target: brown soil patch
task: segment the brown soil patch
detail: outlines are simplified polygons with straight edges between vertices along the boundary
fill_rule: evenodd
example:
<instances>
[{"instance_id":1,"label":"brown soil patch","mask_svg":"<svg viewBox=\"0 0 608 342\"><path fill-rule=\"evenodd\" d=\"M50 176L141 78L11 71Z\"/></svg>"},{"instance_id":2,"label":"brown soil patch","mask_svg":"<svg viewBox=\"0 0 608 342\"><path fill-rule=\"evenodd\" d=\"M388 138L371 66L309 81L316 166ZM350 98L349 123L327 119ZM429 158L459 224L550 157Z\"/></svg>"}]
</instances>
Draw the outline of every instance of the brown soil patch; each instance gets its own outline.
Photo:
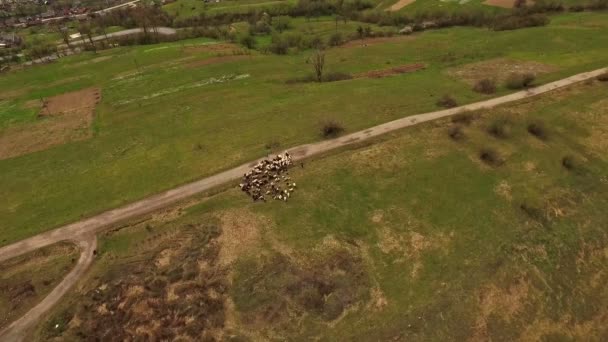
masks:
<instances>
[{"instance_id":1,"label":"brown soil patch","mask_svg":"<svg viewBox=\"0 0 608 342\"><path fill-rule=\"evenodd\" d=\"M550 65L532 61L521 61L504 58L499 58L490 60L467 64L458 67L452 68L447 71L448 75L462 80L472 85L483 79L491 79L496 80L501 85L511 73L532 73L536 75L556 71L557 67Z\"/></svg>"},{"instance_id":2,"label":"brown soil patch","mask_svg":"<svg viewBox=\"0 0 608 342\"><path fill-rule=\"evenodd\" d=\"M234 55L232 56L225 56L213 57L202 60L194 61L186 64L186 67L194 68L203 66L208 65L223 63L240 60L252 58L251 56L245 55Z\"/></svg>"},{"instance_id":3,"label":"brown soil patch","mask_svg":"<svg viewBox=\"0 0 608 342\"><path fill-rule=\"evenodd\" d=\"M499 195L505 199L509 201L513 200L512 199L512 192L511 187L507 181L503 180L495 187L494 191Z\"/></svg>"},{"instance_id":4,"label":"brown soil patch","mask_svg":"<svg viewBox=\"0 0 608 342\"><path fill-rule=\"evenodd\" d=\"M389 11L397 11L408 5L409 5L415 1L416 0L400 0L394 4L387 9Z\"/></svg>"},{"instance_id":5,"label":"brown soil patch","mask_svg":"<svg viewBox=\"0 0 608 342\"><path fill-rule=\"evenodd\" d=\"M427 66L422 63L416 63L414 64L403 65L387 69L378 70L374 70L362 73L356 74L353 76L356 78L379 78L391 76L400 74L413 72L419 70L423 69Z\"/></svg>"},{"instance_id":6,"label":"brown soil patch","mask_svg":"<svg viewBox=\"0 0 608 342\"><path fill-rule=\"evenodd\" d=\"M37 122L10 127L4 130L0 136L0 160L47 149L53 146L59 145L69 141L75 141L87 139L92 135L89 128L92 123L95 106L100 100L100 90L95 87L68 93L45 99Z\"/></svg>"},{"instance_id":7,"label":"brown soil patch","mask_svg":"<svg viewBox=\"0 0 608 342\"><path fill-rule=\"evenodd\" d=\"M188 46L183 49L188 53L209 52L220 53L224 54L226 53L231 54L236 51L240 51L243 49L237 45L233 44L223 43L218 44L211 44L192 46Z\"/></svg>"},{"instance_id":8,"label":"brown soil patch","mask_svg":"<svg viewBox=\"0 0 608 342\"><path fill-rule=\"evenodd\" d=\"M260 229L261 223L259 218L254 214L244 210L235 210L222 213L220 217L222 232L218 240L221 246L218 260L220 265L224 266L230 264L235 261L240 254L257 245L260 241L261 234Z\"/></svg>"},{"instance_id":9,"label":"brown soil patch","mask_svg":"<svg viewBox=\"0 0 608 342\"><path fill-rule=\"evenodd\" d=\"M479 295L479 307L480 313L476 320L474 340L478 341L487 340L488 332L487 322L490 315L496 315L509 322L518 312L522 310L526 300L529 294L530 286L529 282L519 279L517 283L511 285L506 289L497 287L494 283L485 287Z\"/></svg>"},{"instance_id":10,"label":"brown soil patch","mask_svg":"<svg viewBox=\"0 0 608 342\"><path fill-rule=\"evenodd\" d=\"M483 4L493 6L504 8L513 8L515 3L515 0L487 0L483 2Z\"/></svg>"},{"instance_id":11,"label":"brown soil patch","mask_svg":"<svg viewBox=\"0 0 608 342\"><path fill-rule=\"evenodd\" d=\"M364 47L374 45L395 42L410 41L416 38L415 36L407 35L409 36L401 35L397 35L399 36L385 37L369 38L352 40L347 42L339 47L343 48Z\"/></svg>"}]
</instances>

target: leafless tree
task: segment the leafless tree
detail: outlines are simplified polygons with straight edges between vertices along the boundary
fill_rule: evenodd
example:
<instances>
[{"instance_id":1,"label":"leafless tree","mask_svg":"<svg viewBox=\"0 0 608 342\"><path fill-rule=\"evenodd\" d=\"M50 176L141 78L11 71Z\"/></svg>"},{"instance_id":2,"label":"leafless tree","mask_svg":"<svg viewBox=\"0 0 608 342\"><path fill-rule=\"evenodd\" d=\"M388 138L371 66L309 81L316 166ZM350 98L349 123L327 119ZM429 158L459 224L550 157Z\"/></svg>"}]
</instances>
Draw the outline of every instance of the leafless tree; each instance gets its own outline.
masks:
<instances>
[{"instance_id":1,"label":"leafless tree","mask_svg":"<svg viewBox=\"0 0 608 342\"><path fill-rule=\"evenodd\" d=\"M325 52L322 50L317 50L311 57L311 61L317 81L320 82L322 81L324 65L325 63Z\"/></svg>"},{"instance_id":2,"label":"leafless tree","mask_svg":"<svg viewBox=\"0 0 608 342\"><path fill-rule=\"evenodd\" d=\"M67 46L71 51L72 48L70 42L69 32L67 28L68 27L62 26L58 23L55 25L57 31L60 35L62 39Z\"/></svg>"}]
</instances>

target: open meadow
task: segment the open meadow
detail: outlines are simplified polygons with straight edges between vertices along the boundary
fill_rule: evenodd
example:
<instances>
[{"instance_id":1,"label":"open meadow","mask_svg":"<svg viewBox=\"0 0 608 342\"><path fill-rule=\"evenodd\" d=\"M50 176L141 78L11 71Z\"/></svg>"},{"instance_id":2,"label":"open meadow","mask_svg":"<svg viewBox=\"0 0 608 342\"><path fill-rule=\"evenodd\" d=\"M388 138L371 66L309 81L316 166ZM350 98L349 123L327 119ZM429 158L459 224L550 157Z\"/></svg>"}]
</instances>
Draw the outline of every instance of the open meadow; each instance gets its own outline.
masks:
<instances>
[{"instance_id":1,"label":"open meadow","mask_svg":"<svg viewBox=\"0 0 608 342\"><path fill-rule=\"evenodd\" d=\"M265 54L229 43L200 39L133 47L122 47L64 58L53 64L12 71L0 78L0 190L0 245L5 245L52 228L219 171L280 149L321 139L318 126L325 120L337 120L350 132L409 115L438 109L437 101L446 94L463 104L510 92L500 82L495 95L484 95L472 90L475 80L508 71L529 71L537 73L535 85L608 65L608 16L604 13L569 13L553 16L550 24L543 27L498 32L480 28L461 27L433 30L411 35L359 40L326 51L326 71L351 74L353 79L336 82L313 83L289 82L312 73L309 51L293 52L283 56ZM315 29L316 23L295 22L293 30ZM400 67L410 72L395 74L391 69Z\"/></svg>"},{"instance_id":2,"label":"open meadow","mask_svg":"<svg viewBox=\"0 0 608 342\"><path fill-rule=\"evenodd\" d=\"M289 173L298 186L289 202L254 203L236 188L208 197L198 197L144 219L126 224L100 235L98 260L73 294L56 309L34 334L37 340L60 339L130 338L157 339L179 335L185 340L265 340L380 341L470 340L475 341L603 340L607 336L608 272L608 218L604 212L608 204L608 106L606 82L590 81L495 109L467 113L409 128L296 166Z\"/></svg>"}]
</instances>

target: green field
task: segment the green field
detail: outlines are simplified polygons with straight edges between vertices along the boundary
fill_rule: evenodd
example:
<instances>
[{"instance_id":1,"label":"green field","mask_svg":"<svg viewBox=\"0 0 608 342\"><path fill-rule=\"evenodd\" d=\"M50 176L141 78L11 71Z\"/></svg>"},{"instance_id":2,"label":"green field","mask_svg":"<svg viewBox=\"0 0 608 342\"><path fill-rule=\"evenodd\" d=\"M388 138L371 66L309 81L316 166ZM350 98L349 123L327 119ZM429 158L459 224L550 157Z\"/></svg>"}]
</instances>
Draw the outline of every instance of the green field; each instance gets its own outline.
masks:
<instances>
[{"instance_id":1,"label":"green field","mask_svg":"<svg viewBox=\"0 0 608 342\"><path fill-rule=\"evenodd\" d=\"M37 333L40 340L56 335L66 339L102 337L113 330L133 337L143 330L148 338L182 330L194 339L203 334L241 340L320 340L325 341L400 340L602 340L606 333L608 238L606 234L608 195L608 128L607 84L596 80L499 108L416 126L386 136L377 141L307 162L304 168L295 167L290 174L299 187L288 202L253 203L236 189L159 213L152 219L101 236L99 259L83 283L85 287L63 303ZM183 305L190 293L213 293L200 308ZM186 317L193 312L206 312L197 323L170 318L171 309ZM503 163L490 165L479 158L481 150L494 150ZM114 323L107 315L89 308L103 307L113 311ZM456 126L464 134L456 140L449 135ZM152 306L149 298L161 298L167 304ZM147 312L147 320L138 319L132 312ZM543 129L530 134L531 122ZM75 316L80 323L77 329L70 322Z\"/></svg>"},{"instance_id":2,"label":"green field","mask_svg":"<svg viewBox=\"0 0 608 342\"><path fill-rule=\"evenodd\" d=\"M219 13L244 13L252 9L260 9L278 6L285 6L294 4L296 2L292 0L230 0L218 2L217 3L213 2L205 3L204 1L192 0L177 0L177 1L164 5L162 9L179 20L181 20L205 14L207 15Z\"/></svg>"},{"instance_id":3,"label":"green field","mask_svg":"<svg viewBox=\"0 0 608 342\"><path fill-rule=\"evenodd\" d=\"M0 161L0 190L0 246L183 183L209 175L268 153L265 146L272 142L287 147L320 139L317 127L322 120L334 119L343 123L347 131L354 131L397 118L436 109L437 97L450 93L461 104L486 98L447 71L470 63L505 58L516 62L535 61L550 66L551 72L539 75L537 84L608 65L608 16L599 12L557 15L547 27L500 32L471 28L456 28L430 31L404 38L400 37L362 46L329 49L325 70L356 73L419 62L427 64L426 69L414 73L379 79L360 78L348 81L319 84L285 84L286 80L312 73L306 62L310 52L293 52L288 56L262 55L255 51L241 59L196 66L205 60L227 54L242 53L239 48L221 46L219 50L207 40L195 40L149 46L125 47L65 58L51 65L33 67L4 75L0 81L0 135L15 130L27 132L34 125L43 125L37 115L39 101L59 94L89 87L100 87L102 98L95 111L91 138L71 141L40 151ZM508 92L500 87L498 95Z\"/></svg>"}]
</instances>

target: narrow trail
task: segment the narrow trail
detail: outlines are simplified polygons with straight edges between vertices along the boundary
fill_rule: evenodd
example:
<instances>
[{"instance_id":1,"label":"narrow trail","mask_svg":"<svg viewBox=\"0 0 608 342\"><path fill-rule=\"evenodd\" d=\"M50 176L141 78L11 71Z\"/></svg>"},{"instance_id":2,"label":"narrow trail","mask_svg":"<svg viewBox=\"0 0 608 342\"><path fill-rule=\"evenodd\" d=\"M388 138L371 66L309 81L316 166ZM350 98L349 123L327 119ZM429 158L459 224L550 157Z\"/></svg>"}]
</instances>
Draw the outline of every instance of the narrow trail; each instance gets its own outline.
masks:
<instances>
[{"instance_id":1,"label":"narrow trail","mask_svg":"<svg viewBox=\"0 0 608 342\"><path fill-rule=\"evenodd\" d=\"M21 341L26 331L68 291L84 273L92 261L96 243L96 233L116 223L144 215L171 205L192 196L212 189L225 183L237 180L259 161L265 158L261 158L217 174L149 197L119 208L113 209L87 219L81 220L0 248L0 262L64 240L71 240L79 243L83 251L77 265L55 289L39 304L0 333L0 341ZM346 135L335 139L297 146L283 152L290 152L295 162L339 148L364 141L403 128L469 111L491 108L504 104L532 97L597 77L601 74L608 72L608 67L582 73L536 87L504 96L453 108L409 116L372 127L368 129Z\"/></svg>"},{"instance_id":2,"label":"narrow trail","mask_svg":"<svg viewBox=\"0 0 608 342\"><path fill-rule=\"evenodd\" d=\"M84 236L73 237L73 239L78 245L81 251L79 259L72 270L43 300L30 310L23 316L10 324L7 328L0 333L0 341L7 342L22 341L35 325L43 315L51 309L71 288L82 276L92 263L96 249L97 241L95 234L82 235Z\"/></svg>"}]
</instances>

